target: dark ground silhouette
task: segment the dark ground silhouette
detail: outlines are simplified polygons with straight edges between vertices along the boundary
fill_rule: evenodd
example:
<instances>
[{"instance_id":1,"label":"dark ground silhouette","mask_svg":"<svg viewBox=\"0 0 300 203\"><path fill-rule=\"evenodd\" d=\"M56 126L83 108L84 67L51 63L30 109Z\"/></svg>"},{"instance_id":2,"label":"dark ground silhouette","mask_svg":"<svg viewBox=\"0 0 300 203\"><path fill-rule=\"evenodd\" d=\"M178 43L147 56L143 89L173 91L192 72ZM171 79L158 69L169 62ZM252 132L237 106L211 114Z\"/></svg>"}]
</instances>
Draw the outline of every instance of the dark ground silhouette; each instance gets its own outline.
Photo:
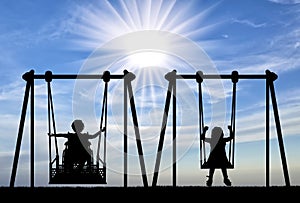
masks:
<instances>
[{"instance_id":1,"label":"dark ground silhouette","mask_svg":"<svg viewBox=\"0 0 300 203\"><path fill-rule=\"evenodd\" d=\"M41 201L54 201L58 202L84 199L84 201L104 201L104 199L111 201L119 201L123 202L127 200L139 202L150 201L154 202L169 201L173 199L177 200L200 201L201 199L213 201L217 201L220 197L224 199L221 201L230 202L235 200L242 201L254 201L259 202L263 200L268 201L273 199L280 200L289 200L294 197L297 198L300 193L300 186L288 186L252 187L237 187L215 186L210 187L202 186L180 186L174 187L170 186L142 187L108 187L97 186L93 187L13 187L0 187L0 194L3 200L6 199L10 201L17 200L28 200L32 201L36 200Z\"/></svg>"}]
</instances>

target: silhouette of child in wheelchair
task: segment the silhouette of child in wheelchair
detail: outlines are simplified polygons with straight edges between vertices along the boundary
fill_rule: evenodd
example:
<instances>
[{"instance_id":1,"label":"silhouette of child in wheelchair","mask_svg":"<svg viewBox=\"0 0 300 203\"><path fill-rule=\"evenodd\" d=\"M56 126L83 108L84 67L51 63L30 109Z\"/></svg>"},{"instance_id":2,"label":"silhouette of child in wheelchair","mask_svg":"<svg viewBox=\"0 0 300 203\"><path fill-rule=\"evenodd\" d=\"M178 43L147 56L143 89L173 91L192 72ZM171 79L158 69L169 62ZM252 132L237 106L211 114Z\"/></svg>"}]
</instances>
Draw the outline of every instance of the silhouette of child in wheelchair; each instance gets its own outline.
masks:
<instances>
[{"instance_id":1,"label":"silhouette of child in wheelchair","mask_svg":"<svg viewBox=\"0 0 300 203\"><path fill-rule=\"evenodd\" d=\"M101 130L91 135L88 133L82 133L82 132L84 128L84 123L80 120L74 120L71 125L72 128L74 132L72 133L69 132L64 134L58 134L55 136L60 137L64 137L68 139L65 143L65 149L63 150L62 161L63 164L66 171L82 171L82 170L86 164L88 170L91 166L93 162L93 152L91 148L90 149L91 143L88 139L93 139L97 137L104 129Z\"/></svg>"}]
</instances>

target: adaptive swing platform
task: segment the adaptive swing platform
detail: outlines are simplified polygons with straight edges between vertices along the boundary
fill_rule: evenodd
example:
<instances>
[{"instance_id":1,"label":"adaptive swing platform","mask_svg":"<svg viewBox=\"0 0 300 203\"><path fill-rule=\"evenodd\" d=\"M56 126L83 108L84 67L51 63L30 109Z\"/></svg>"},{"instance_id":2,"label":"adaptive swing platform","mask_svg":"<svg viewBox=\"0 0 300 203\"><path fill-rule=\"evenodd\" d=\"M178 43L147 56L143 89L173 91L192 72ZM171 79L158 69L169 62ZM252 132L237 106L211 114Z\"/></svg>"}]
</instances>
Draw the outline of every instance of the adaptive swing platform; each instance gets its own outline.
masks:
<instances>
[{"instance_id":1,"label":"adaptive swing platform","mask_svg":"<svg viewBox=\"0 0 300 203\"><path fill-rule=\"evenodd\" d=\"M63 165L59 165L58 168L52 168L50 172L50 179L49 184L62 184L60 183L69 184L107 184L106 179L106 168L100 168L96 165L92 165L91 168L87 168L86 166L82 169L79 171L75 171L69 172L71 171L66 171Z\"/></svg>"}]
</instances>

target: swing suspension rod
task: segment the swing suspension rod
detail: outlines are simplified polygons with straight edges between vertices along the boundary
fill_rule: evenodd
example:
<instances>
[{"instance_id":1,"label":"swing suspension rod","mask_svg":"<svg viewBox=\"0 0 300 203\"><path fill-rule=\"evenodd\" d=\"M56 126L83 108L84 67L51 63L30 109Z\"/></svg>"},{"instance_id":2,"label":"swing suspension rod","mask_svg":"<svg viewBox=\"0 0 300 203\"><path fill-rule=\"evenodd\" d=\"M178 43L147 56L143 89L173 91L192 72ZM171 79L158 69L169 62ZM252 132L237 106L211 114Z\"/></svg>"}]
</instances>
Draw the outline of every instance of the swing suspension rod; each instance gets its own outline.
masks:
<instances>
[{"instance_id":1,"label":"swing suspension rod","mask_svg":"<svg viewBox=\"0 0 300 203\"><path fill-rule=\"evenodd\" d=\"M102 133L100 133L98 141L97 154L96 163L98 167L99 165L99 160L106 168L106 144L107 120L107 97L108 87L108 83L110 80L110 74L107 70L105 73L104 71L104 75L103 79L105 83L104 92L103 97L101 114L100 127L100 131L102 131L103 129L103 124L104 122L104 151L103 160L101 160L100 155L100 149L101 137Z\"/></svg>"},{"instance_id":2,"label":"swing suspension rod","mask_svg":"<svg viewBox=\"0 0 300 203\"><path fill-rule=\"evenodd\" d=\"M232 93L232 98L231 115L231 123L228 127L230 133L230 137L234 138L230 141L229 151L229 155L230 161L233 167L234 165L234 159L235 141L235 130L236 106L236 85L239 79L239 75L237 71L233 71L232 73L232 77L231 79L233 84Z\"/></svg>"},{"instance_id":3,"label":"swing suspension rod","mask_svg":"<svg viewBox=\"0 0 300 203\"><path fill-rule=\"evenodd\" d=\"M54 109L52 96L51 85L51 80L49 79L45 81L47 82L48 97L48 126L49 144L49 148L51 152L51 139L50 135L52 134L51 127L51 121L52 119L52 123L53 133L56 134L56 127L54 113ZM56 151L55 149L56 154L55 159L52 161L51 153L49 153L49 157L50 163L49 167L51 168L51 166L55 161L57 167L59 163L59 156L57 139L58 138L54 137L55 147Z\"/></svg>"}]
</instances>

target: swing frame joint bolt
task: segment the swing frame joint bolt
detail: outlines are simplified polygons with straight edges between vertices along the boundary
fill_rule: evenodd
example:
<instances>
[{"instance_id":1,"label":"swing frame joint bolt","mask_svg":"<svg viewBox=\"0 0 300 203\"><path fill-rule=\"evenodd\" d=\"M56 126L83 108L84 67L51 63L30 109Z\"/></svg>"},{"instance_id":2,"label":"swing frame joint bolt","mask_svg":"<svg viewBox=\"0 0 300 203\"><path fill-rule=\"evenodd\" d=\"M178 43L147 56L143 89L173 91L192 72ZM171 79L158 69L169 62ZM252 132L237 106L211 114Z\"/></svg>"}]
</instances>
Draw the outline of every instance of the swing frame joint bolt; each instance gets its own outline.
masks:
<instances>
[{"instance_id":1,"label":"swing frame joint bolt","mask_svg":"<svg viewBox=\"0 0 300 203\"><path fill-rule=\"evenodd\" d=\"M110 76L110 72L108 71L104 71L102 78L104 82L109 82L111 77Z\"/></svg>"},{"instance_id":2,"label":"swing frame joint bolt","mask_svg":"<svg viewBox=\"0 0 300 203\"><path fill-rule=\"evenodd\" d=\"M23 79L28 82L29 80L33 80L34 78L34 70L30 70L30 71L25 73L24 75L23 73L22 79Z\"/></svg>"},{"instance_id":3,"label":"swing frame joint bolt","mask_svg":"<svg viewBox=\"0 0 300 203\"><path fill-rule=\"evenodd\" d=\"M196 80L198 83L202 83L203 81L203 72L201 71L197 71L196 74Z\"/></svg>"},{"instance_id":4,"label":"swing frame joint bolt","mask_svg":"<svg viewBox=\"0 0 300 203\"><path fill-rule=\"evenodd\" d=\"M51 82L52 80L52 72L50 71L46 71L45 74L45 81L47 82Z\"/></svg>"},{"instance_id":5,"label":"swing frame joint bolt","mask_svg":"<svg viewBox=\"0 0 300 203\"><path fill-rule=\"evenodd\" d=\"M172 81L173 83L176 79L176 75L177 71L175 70L174 70L170 72L165 75L165 79L169 81L170 83Z\"/></svg>"},{"instance_id":6,"label":"swing frame joint bolt","mask_svg":"<svg viewBox=\"0 0 300 203\"><path fill-rule=\"evenodd\" d=\"M269 71L271 70L267 70L265 71L267 79L273 82L274 81L278 78L278 75L276 73Z\"/></svg>"},{"instance_id":7,"label":"swing frame joint bolt","mask_svg":"<svg viewBox=\"0 0 300 203\"><path fill-rule=\"evenodd\" d=\"M135 75L127 70L125 70L123 71L124 75L126 81L132 81L137 77Z\"/></svg>"},{"instance_id":8,"label":"swing frame joint bolt","mask_svg":"<svg viewBox=\"0 0 300 203\"><path fill-rule=\"evenodd\" d=\"M232 75L231 79L233 83L237 83L239 79L239 76L238 71L232 71Z\"/></svg>"}]
</instances>

